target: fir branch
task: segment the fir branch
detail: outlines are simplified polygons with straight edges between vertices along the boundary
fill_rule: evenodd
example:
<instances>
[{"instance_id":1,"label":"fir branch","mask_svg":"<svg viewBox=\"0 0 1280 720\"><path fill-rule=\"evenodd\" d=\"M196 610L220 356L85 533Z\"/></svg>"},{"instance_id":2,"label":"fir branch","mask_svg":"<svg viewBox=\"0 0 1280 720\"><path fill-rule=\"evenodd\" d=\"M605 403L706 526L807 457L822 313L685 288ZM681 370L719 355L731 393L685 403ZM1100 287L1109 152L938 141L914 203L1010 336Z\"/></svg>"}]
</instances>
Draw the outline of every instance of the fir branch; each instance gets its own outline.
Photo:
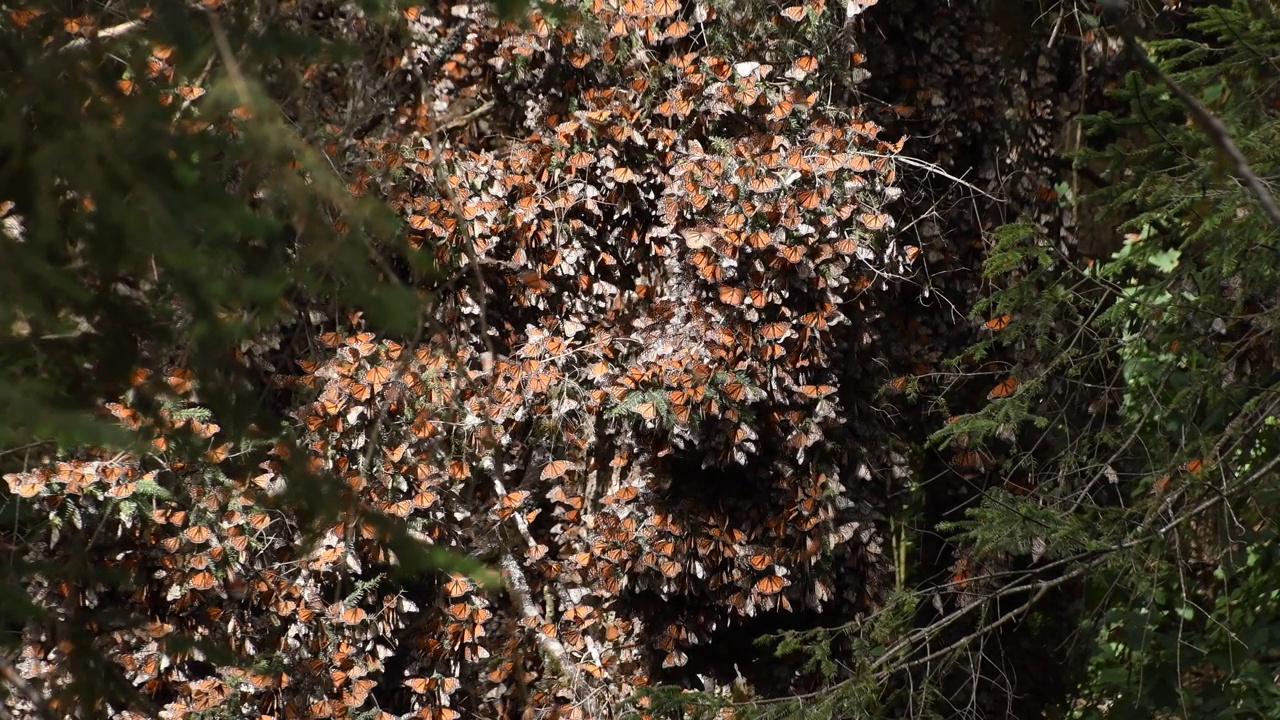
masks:
<instances>
[{"instance_id":1,"label":"fir branch","mask_svg":"<svg viewBox=\"0 0 1280 720\"><path fill-rule=\"evenodd\" d=\"M1247 160L1231 138L1229 130L1223 122L1206 109L1152 60L1135 38L1132 21L1127 19L1118 25L1128 51L1137 62L1153 74L1181 101L1197 124L1202 128L1217 151L1231 161L1236 175L1254 196L1273 225L1280 229L1280 208L1266 185L1251 168ZM1128 6L1125 0L1103 0L1104 11L1118 17L1128 15Z\"/></svg>"}]
</instances>

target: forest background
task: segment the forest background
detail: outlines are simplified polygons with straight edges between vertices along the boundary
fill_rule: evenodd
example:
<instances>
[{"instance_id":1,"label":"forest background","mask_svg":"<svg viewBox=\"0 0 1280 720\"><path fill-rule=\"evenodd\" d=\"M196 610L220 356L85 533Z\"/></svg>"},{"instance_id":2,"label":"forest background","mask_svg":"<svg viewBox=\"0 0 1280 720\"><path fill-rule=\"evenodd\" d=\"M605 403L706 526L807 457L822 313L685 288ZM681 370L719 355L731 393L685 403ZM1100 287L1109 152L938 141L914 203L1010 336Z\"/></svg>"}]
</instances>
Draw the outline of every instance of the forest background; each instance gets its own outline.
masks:
<instances>
[{"instance_id":1,"label":"forest background","mask_svg":"<svg viewBox=\"0 0 1280 720\"><path fill-rule=\"evenodd\" d=\"M1280 171L1280 8L1268 0L1138 2L1106 10L1086 2L596 0L482 5L308 0L59 0L0 6L0 474L0 717L225 718L996 717L1025 718L1280 717L1280 579L1276 571L1278 249L1280 219L1270 185Z\"/></svg>"}]
</instances>

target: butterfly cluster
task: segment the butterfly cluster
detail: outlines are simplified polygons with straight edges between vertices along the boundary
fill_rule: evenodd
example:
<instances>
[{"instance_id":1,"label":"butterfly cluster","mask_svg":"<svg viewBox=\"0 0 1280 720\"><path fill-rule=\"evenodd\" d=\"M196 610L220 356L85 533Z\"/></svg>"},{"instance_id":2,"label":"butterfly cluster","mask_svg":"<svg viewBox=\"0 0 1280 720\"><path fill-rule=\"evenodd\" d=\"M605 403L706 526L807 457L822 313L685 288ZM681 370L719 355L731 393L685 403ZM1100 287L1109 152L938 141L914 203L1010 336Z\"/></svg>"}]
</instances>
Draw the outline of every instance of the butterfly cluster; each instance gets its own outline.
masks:
<instances>
[{"instance_id":1,"label":"butterfly cluster","mask_svg":"<svg viewBox=\"0 0 1280 720\"><path fill-rule=\"evenodd\" d=\"M277 384L293 393L292 421L304 458L272 444L247 472L240 464L256 450L223 441L180 368L138 383L166 388L186 412L158 425L122 401L105 410L152 441L157 455L200 438L203 466L176 459L156 471L189 487L192 504L166 495L141 457L113 465L101 457L50 465L9 481L23 498L132 503L113 567L145 580L134 599L158 618L148 629L111 639L131 682L154 696L174 697L165 710L172 718L217 707L264 716L347 717L362 712L436 718L513 715L528 708L562 717L593 717L689 661L690 650L750 618L804 608L869 610L885 565L872 499L870 457L844 423L860 389L848 386L846 366L881 342L870 329L889 270L915 258L892 242L900 138L891 138L855 104L832 105L833 88L853 98L864 56L804 42L814 28L839 28L848 10L819 1L767 10L771 35L759 36L761 7L737 13L692 0L594 0L554 23L534 11L526 28L502 23L475 8L411 7L402 19L415 34L460 40L423 86L399 98L383 133L325 148L364 157L346 177L351 193L383 197L403 219L407 247L441 272L421 285L431 320L419 341L376 334L358 311L335 317ZM490 593L462 574L438 572L412 588L391 579L398 559L366 511L402 521L416 540L492 560L526 593ZM300 484L287 468L295 461L337 482L346 509L308 544L277 502ZM249 670L208 671L191 650L171 651L166 639L179 634L218 638L245 652L280 659ZM452 125L435 112L463 97L517 108ZM52 678L58 643L35 638L24 673ZM146 82L171 81L171 53L156 47ZM74 604L72 588L47 587L41 602ZM126 98L143 88L142 79L124 78L117 89ZM173 98L199 104L202 92L176 89Z\"/></svg>"}]
</instances>

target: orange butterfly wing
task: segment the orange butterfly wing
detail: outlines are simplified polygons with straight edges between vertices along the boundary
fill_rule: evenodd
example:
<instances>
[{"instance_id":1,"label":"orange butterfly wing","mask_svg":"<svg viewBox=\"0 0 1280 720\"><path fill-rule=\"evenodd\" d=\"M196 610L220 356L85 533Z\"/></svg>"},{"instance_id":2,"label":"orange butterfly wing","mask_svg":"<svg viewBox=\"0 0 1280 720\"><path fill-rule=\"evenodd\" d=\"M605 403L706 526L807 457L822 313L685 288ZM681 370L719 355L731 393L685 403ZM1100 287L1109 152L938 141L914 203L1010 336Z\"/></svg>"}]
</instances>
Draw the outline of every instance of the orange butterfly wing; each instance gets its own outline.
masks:
<instances>
[{"instance_id":1,"label":"orange butterfly wing","mask_svg":"<svg viewBox=\"0 0 1280 720\"><path fill-rule=\"evenodd\" d=\"M1015 393L1020 384L1017 378L1010 376L992 388L986 399L996 399L1009 397Z\"/></svg>"}]
</instances>

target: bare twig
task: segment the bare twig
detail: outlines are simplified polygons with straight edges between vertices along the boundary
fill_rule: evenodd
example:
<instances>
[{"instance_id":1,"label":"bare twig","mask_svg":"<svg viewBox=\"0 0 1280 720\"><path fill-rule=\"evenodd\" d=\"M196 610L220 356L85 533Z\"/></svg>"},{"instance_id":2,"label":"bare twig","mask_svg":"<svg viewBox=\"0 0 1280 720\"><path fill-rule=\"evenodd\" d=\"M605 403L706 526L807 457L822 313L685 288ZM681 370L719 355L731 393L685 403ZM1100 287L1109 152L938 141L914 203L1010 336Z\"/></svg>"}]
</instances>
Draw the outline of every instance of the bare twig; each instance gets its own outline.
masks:
<instances>
[{"instance_id":1,"label":"bare twig","mask_svg":"<svg viewBox=\"0 0 1280 720\"><path fill-rule=\"evenodd\" d=\"M458 127L462 127L476 119L488 113L495 105L494 100L489 100L473 110L457 116L444 118L436 128L436 132L441 132Z\"/></svg>"},{"instance_id":2,"label":"bare twig","mask_svg":"<svg viewBox=\"0 0 1280 720\"><path fill-rule=\"evenodd\" d=\"M567 651L558 639L541 631L542 619L522 569L512 554L507 551L502 554L500 562L508 591L524 616L537 622L533 630L541 647L552 665L558 665L561 673L569 673L574 666L568 657Z\"/></svg>"},{"instance_id":3,"label":"bare twig","mask_svg":"<svg viewBox=\"0 0 1280 720\"><path fill-rule=\"evenodd\" d=\"M59 48L59 52L82 48L95 40L106 40L125 35L137 29L146 23L142 20L134 20L98 30L89 37L79 37Z\"/></svg>"},{"instance_id":4,"label":"bare twig","mask_svg":"<svg viewBox=\"0 0 1280 720\"><path fill-rule=\"evenodd\" d=\"M216 56L210 56L200 74L192 84L197 88L203 88L206 80L212 68ZM184 99L183 103L175 114L170 125L171 129L175 127L182 116L200 96L194 96Z\"/></svg>"},{"instance_id":5,"label":"bare twig","mask_svg":"<svg viewBox=\"0 0 1280 720\"><path fill-rule=\"evenodd\" d=\"M221 22L215 14L209 12L210 25L220 54L232 84L242 104L251 106L252 100L248 82L241 69Z\"/></svg>"}]
</instances>

